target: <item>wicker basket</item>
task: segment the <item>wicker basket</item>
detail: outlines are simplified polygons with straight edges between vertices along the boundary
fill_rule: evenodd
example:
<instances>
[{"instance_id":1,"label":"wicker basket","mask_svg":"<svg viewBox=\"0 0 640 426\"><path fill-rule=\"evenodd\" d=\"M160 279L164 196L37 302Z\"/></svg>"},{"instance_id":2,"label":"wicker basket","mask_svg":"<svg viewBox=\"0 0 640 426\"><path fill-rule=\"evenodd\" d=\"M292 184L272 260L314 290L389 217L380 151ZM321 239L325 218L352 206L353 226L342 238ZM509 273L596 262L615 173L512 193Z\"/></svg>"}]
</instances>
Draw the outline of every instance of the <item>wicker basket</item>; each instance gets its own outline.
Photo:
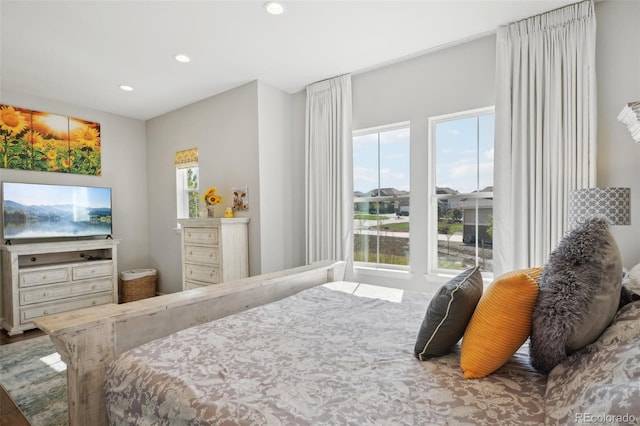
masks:
<instances>
[{"instance_id":1,"label":"wicker basket","mask_svg":"<svg viewBox=\"0 0 640 426\"><path fill-rule=\"evenodd\" d=\"M119 303L125 303L156 296L156 276L155 271L139 278L129 279L122 279L122 275L119 279Z\"/></svg>"}]
</instances>

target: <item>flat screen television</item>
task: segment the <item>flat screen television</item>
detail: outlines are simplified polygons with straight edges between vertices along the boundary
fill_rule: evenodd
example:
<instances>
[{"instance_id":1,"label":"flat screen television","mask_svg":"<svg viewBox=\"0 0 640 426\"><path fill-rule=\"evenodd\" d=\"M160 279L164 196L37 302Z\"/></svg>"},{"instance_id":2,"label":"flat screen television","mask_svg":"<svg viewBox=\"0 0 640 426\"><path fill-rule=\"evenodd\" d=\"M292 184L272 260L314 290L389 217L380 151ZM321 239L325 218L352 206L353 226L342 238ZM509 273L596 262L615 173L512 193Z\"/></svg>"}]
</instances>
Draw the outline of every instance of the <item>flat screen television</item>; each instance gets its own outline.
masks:
<instances>
[{"instance_id":1,"label":"flat screen television","mask_svg":"<svg viewBox=\"0 0 640 426\"><path fill-rule=\"evenodd\" d=\"M3 235L4 240L21 239L37 239L75 237L110 236L112 232L112 209L111 188L105 187L98 187L2 182L2 201Z\"/></svg>"}]
</instances>

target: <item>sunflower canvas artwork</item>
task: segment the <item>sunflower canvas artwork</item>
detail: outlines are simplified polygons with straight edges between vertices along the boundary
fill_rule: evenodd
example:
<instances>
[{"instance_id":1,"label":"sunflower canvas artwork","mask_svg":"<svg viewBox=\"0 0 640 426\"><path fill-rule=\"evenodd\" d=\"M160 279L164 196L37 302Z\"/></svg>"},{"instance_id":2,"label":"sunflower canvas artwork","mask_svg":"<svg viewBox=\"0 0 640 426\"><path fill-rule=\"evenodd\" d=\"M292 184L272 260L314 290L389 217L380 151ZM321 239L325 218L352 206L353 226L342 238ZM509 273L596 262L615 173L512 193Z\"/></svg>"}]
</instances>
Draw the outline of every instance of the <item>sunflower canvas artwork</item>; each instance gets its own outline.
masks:
<instances>
[{"instance_id":1,"label":"sunflower canvas artwork","mask_svg":"<svg viewBox=\"0 0 640 426\"><path fill-rule=\"evenodd\" d=\"M34 111L12 106L0 104L0 167L10 169L56 172L90 175L101 175L101 143L100 124L79 119L44 112Z\"/></svg>"}]
</instances>

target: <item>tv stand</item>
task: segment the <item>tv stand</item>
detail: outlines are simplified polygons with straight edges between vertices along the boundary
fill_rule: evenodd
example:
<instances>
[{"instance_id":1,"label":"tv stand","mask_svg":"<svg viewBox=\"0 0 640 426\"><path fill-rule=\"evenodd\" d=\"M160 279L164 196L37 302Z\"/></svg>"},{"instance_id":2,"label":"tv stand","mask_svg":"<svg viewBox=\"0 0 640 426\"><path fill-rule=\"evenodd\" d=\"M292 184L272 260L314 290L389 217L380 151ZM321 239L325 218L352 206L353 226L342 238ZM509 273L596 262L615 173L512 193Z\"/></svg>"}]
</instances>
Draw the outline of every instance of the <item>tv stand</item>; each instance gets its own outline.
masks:
<instances>
[{"instance_id":1,"label":"tv stand","mask_svg":"<svg viewBox=\"0 0 640 426\"><path fill-rule=\"evenodd\" d=\"M9 335L20 334L29 329L36 328L34 320L44 316L104 304L118 302L117 247L119 240L92 240L15 244L7 244L0 246L2 263L2 290L0 299L2 308L2 328L6 329Z\"/></svg>"}]
</instances>

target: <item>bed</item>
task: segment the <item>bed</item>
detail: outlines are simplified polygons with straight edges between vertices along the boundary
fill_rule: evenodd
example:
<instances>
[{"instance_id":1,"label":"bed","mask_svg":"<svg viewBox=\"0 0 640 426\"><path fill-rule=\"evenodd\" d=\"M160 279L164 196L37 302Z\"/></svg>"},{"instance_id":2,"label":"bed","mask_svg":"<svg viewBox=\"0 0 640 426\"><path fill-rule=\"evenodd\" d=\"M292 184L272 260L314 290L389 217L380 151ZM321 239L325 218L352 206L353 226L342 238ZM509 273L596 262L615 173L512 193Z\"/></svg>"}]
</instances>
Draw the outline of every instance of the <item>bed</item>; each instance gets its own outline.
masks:
<instances>
[{"instance_id":1,"label":"bed","mask_svg":"<svg viewBox=\"0 0 640 426\"><path fill-rule=\"evenodd\" d=\"M109 363L128 350L172 333L278 300L315 286L344 279L345 262L323 261L309 265L181 292L169 294L119 305L110 304L39 318L35 324L49 335L62 359L67 365L68 412L70 425L87 425L98 426L107 424L107 417L104 390L105 373Z\"/></svg>"},{"instance_id":2,"label":"bed","mask_svg":"<svg viewBox=\"0 0 640 426\"><path fill-rule=\"evenodd\" d=\"M637 423L640 419L640 300L621 307L614 320L596 342L576 352L546 375L535 371L529 364L529 349L525 343L504 366L483 379L464 379L460 367L460 345L447 355L420 362L413 354L413 345L431 295L409 292L390 300L362 293L362 286L343 281L344 263L324 263L127 304L42 319L38 324L48 332L68 367L70 424L84 424L188 424L201 425L214 424L358 424L518 424Z\"/></svg>"},{"instance_id":3,"label":"bed","mask_svg":"<svg viewBox=\"0 0 640 426\"><path fill-rule=\"evenodd\" d=\"M529 366L526 348L497 373L482 381L463 379L457 351L431 362L421 362L413 355L413 347L430 295L390 290L397 300L381 300L366 286L344 281L309 289L279 301L178 332L128 351L110 364L105 385L109 424L201 425L292 425L447 424L540 424L544 422L544 394L546 375L537 373Z\"/></svg>"}]
</instances>

